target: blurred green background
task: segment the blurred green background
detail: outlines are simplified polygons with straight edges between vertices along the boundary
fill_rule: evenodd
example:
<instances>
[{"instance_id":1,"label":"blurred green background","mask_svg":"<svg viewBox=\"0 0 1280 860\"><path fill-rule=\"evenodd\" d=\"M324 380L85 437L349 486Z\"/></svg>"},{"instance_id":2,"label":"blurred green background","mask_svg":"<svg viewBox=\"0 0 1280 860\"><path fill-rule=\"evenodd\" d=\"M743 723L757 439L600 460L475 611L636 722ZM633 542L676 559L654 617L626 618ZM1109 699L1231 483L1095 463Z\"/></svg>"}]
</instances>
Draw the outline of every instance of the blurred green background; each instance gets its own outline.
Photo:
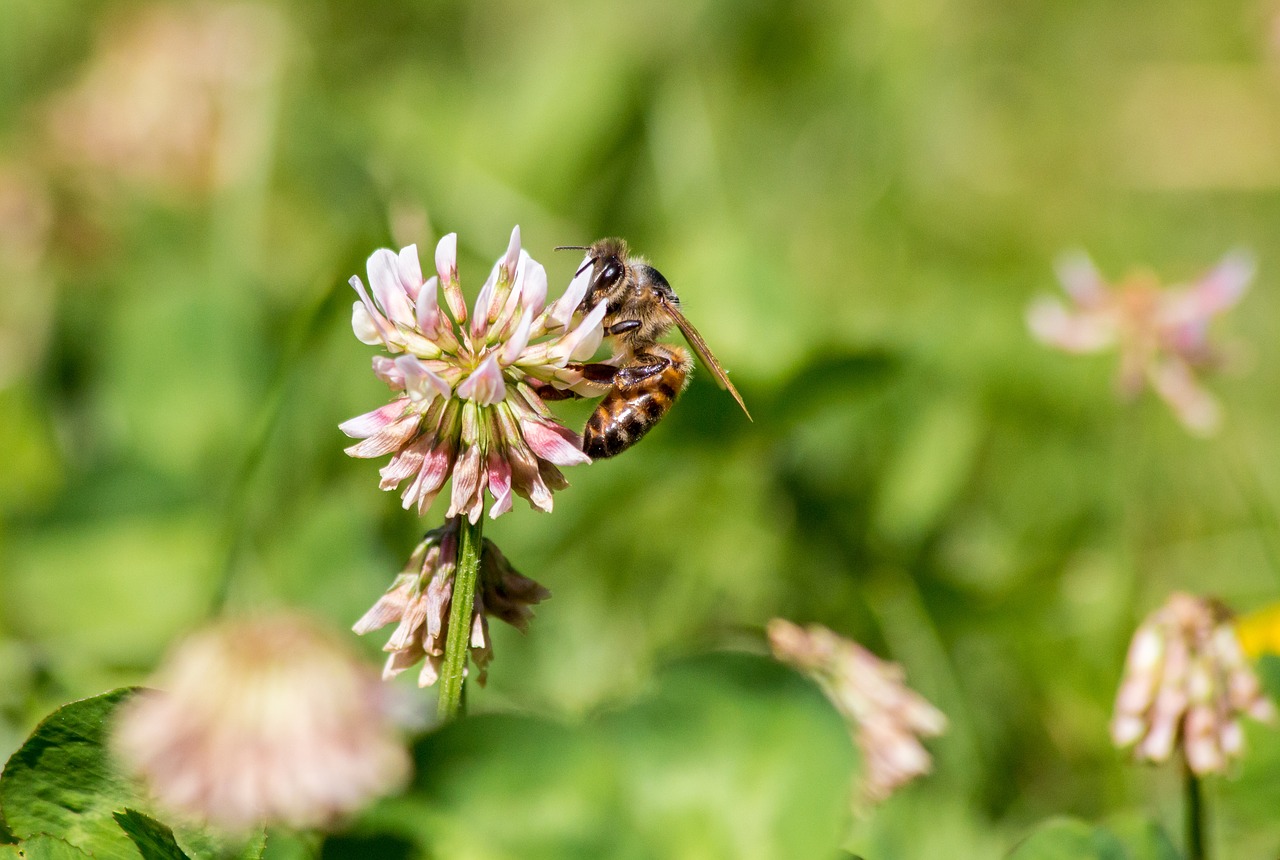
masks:
<instances>
[{"instance_id":1,"label":"blurred green background","mask_svg":"<svg viewBox=\"0 0 1280 860\"><path fill-rule=\"evenodd\" d=\"M573 471L550 516L519 507L485 530L520 569L552 589L528 636L498 628L489 686L469 692L472 712L517 712L573 722L636 697L669 660L726 646L756 647L768 617L821 622L907 667L909 681L950 715L952 731L932 743L937 771L854 824L849 847L872 858L997 857L1042 816L1148 813L1177 828L1180 789L1175 769L1132 768L1108 743L1107 723L1127 640L1137 620L1176 588L1215 593L1241 611L1275 600L1278 578L1280 263L1280 5L1267 2L1004 3L993 0L658 0L648 3L281 3L244 6L0 0L0 753L7 754L55 704L144 678L172 639L201 621L228 574L233 606L304 605L345 628L374 602L442 507L420 522L377 488L374 464L346 459L336 424L386 399L350 329L350 277L376 247L417 242L426 260L439 234L459 232L464 287L473 295L516 222L558 292L578 260L551 248L621 234L664 271L756 416L749 425L730 398L699 377L663 425L626 456ZM1030 340L1022 316L1033 295L1055 290L1050 262L1063 248L1085 247L1111 277L1146 264L1174 282L1192 278L1237 244L1255 250L1261 275L1228 328L1249 349L1237 372L1213 383L1229 418L1215 441L1190 439L1159 402L1116 403L1112 357L1070 359ZM1251 726L1249 756L1231 779L1211 783L1215 838L1229 857L1274 856L1280 848L1280 737ZM570 403L566 421L583 422L590 406ZM379 636L354 643L378 660Z\"/></svg>"}]
</instances>

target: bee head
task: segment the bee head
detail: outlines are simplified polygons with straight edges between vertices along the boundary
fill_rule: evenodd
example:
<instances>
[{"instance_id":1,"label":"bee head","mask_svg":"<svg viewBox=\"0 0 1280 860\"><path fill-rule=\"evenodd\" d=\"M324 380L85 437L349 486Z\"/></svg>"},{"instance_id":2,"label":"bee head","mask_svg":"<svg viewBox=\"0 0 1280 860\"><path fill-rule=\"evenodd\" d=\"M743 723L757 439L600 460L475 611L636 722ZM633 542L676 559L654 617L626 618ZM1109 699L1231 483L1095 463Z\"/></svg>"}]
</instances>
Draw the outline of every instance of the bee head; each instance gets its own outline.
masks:
<instances>
[{"instance_id":1,"label":"bee head","mask_svg":"<svg viewBox=\"0 0 1280 860\"><path fill-rule=\"evenodd\" d=\"M651 291L661 297L678 305L678 299L666 278L655 268L646 263L642 263L633 267L636 283L636 289L641 292Z\"/></svg>"},{"instance_id":2,"label":"bee head","mask_svg":"<svg viewBox=\"0 0 1280 860\"><path fill-rule=\"evenodd\" d=\"M583 311L589 310L602 301L608 301L615 297L623 288L628 279L629 267L627 261L628 250L625 241L619 238L606 238L598 241L589 246L562 246L557 249L578 249L587 251L587 257L580 272L589 266L593 269L591 284L579 307Z\"/></svg>"}]
</instances>

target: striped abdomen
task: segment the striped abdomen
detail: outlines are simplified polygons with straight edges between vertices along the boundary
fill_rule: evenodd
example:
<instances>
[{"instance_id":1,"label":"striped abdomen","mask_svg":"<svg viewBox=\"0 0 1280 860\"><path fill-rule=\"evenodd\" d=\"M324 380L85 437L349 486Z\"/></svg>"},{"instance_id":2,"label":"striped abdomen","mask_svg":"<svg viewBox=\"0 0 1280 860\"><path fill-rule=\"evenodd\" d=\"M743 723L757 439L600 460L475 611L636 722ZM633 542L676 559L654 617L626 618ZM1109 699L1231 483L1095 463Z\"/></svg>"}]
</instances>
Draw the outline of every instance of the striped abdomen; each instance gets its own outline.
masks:
<instances>
[{"instance_id":1,"label":"striped abdomen","mask_svg":"<svg viewBox=\"0 0 1280 860\"><path fill-rule=\"evenodd\" d=\"M636 443L667 414L687 382L690 364L687 353L677 347L662 348L665 367L631 384L619 381L599 403L589 419L583 433L583 451L593 459L612 457Z\"/></svg>"}]
</instances>

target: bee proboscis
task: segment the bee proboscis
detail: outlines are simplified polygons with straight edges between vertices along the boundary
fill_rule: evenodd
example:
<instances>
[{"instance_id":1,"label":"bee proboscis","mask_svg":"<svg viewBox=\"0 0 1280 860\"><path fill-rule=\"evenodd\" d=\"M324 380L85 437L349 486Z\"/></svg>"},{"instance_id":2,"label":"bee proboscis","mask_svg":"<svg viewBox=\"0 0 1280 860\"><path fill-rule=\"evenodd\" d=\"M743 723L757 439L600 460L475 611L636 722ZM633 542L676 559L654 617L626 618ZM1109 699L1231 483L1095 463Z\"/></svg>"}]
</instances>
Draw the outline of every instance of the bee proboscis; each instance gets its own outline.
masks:
<instances>
[{"instance_id":1,"label":"bee proboscis","mask_svg":"<svg viewBox=\"0 0 1280 860\"><path fill-rule=\"evenodd\" d=\"M602 323L605 335L612 338L616 348L615 363L583 365L584 374L596 381L607 382L611 386L590 417L583 432L583 451L594 459L612 457L634 445L666 415L687 384L693 363L688 351L681 346L658 342L673 326L677 326L702 363L710 370L718 385L729 392L750 419L745 403L700 334L680 310L678 297L662 274L642 258L630 256L625 240L607 237L587 246L563 246L557 249L585 250L587 254L582 270L592 266L592 279L579 309L587 313L603 301L608 306Z\"/></svg>"}]
</instances>

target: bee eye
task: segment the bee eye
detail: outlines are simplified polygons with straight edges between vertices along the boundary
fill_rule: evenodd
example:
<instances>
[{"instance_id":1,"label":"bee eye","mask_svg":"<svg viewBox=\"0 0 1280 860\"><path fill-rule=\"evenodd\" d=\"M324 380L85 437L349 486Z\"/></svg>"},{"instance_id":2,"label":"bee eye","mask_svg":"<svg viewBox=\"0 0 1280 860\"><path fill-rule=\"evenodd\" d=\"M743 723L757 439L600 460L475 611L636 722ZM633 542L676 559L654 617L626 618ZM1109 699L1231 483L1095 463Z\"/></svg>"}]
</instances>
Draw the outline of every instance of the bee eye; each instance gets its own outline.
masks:
<instances>
[{"instance_id":1,"label":"bee eye","mask_svg":"<svg viewBox=\"0 0 1280 860\"><path fill-rule=\"evenodd\" d=\"M599 281L602 284L611 284L615 283L622 278L623 271L621 265L616 261L611 260L605 265L600 274Z\"/></svg>"}]
</instances>

